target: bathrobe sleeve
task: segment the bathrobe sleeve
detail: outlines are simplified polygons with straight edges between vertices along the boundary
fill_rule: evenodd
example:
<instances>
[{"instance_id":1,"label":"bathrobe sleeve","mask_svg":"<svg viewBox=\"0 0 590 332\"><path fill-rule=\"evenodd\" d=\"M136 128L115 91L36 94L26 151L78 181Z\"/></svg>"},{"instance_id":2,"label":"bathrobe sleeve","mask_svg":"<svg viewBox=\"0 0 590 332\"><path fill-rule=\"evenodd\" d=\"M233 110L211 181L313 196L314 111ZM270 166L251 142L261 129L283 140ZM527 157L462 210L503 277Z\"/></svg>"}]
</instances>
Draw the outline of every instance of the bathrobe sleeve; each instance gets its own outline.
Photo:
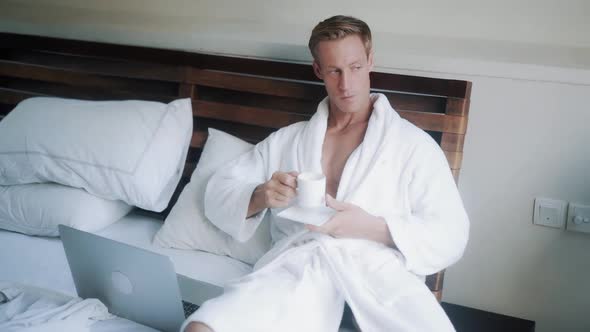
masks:
<instances>
[{"instance_id":1,"label":"bathrobe sleeve","mask_svg":"<svg viewBox=\"0 0 590 332\"><path fill-rule=\"evenodd\" d=\"M245 218L252 193L257 186L267 181L266 167L268 154L268 142L269 138L255 146L252 150L215 172L207 184L204 201L205 215L216 226L240 242L245 242L250 239L262 221L267 209L249 218Z\"/></svg>"},{"instance_id":2,"label":"bathrobe sleeve","mask_svg":"<svg viewBox=\"0 0 590 332\"><path fill-rule=\"evenodd\" d=\"M411 271L419 275L426 275L435 273L455 263L462 255L467 243L469 228L469 221L445 156L439 146L429 137L415 146L410 155L405 172L409 179L406 196L411 212L404 215L393 215L386 218L393 239L397 247L406 259L406 267Z\"/></svg>"}]
</instances>

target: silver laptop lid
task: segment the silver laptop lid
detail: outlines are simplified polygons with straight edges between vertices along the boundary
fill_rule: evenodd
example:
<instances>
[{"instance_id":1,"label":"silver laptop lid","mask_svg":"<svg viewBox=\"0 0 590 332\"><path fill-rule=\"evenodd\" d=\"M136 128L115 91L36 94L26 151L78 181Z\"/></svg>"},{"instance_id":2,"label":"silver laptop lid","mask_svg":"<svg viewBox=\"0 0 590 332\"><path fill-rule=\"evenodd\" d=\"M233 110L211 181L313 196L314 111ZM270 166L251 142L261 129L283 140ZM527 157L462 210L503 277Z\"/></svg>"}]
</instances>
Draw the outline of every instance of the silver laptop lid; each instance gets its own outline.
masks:
<instances>
[{"instance_id":1,"label":"silver laptop lid","mask_svg":"<svg viewBox=\"0 0 590 332\"><path fill-rule=\"evenodd\" d=\"M59 224L59 230L79 298L99 298L108 308L111 313L163 331L178 331L185 318L176 274L172 263L168 257Z\"/></svg>"}]
</instances>

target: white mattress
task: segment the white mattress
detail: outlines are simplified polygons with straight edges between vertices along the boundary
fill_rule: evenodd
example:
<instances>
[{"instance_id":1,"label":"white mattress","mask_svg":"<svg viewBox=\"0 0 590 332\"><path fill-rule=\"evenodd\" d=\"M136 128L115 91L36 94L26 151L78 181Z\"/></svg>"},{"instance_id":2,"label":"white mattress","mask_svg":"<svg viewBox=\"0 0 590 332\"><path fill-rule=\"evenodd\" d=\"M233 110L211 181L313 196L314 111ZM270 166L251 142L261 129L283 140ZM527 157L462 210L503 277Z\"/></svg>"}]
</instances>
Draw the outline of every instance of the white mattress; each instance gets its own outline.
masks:
<instances>
[{"instance_id":1,"label":"white mattress","mask_svg":"<svg viewBox=\"0 0 590 332\"><path fill-rule=\"evenodd\" d=\"M228 280L245 275L251 271L250 266L237 260L204 252L161 248L151 243L153 237L162 224L161 220L132 213L117 222L97 233L102 236L169 256L179 277L179 284L183 299L199 305L207 299L221 293L221 286ZM28 285L56 291L76 297L76 291L62 244L59 238L36 237L0 230L0 280L13 281ZM90 327L91 332L111 332L115 331L138 332L155 332L156 330L122 318L116 318L97 322Z\"/></svg>"},{"instance_id":2,"label":"white mattress","mask_svg":"<svg viewBox=\"0 0 590 332\"><path fill-rule=\"evenodd\" d=\"M228 280L245 275L251 271L251 266L231 258L198 251L180 250L162 248L151 244L151 240L163 222L154 218L131 213L119 221L96 233L98 234L122 242L170 256L179 277L179 284L184 299L200 304L204 300L203 295L207 295L220 290L213 286L208 287L206 283L221 286ZM16 233L0 230L0 280L17 281L24 284L58 291L70 295L77 295L62 244L59 238L34 237Z\"/></svg>"}]
</instances>

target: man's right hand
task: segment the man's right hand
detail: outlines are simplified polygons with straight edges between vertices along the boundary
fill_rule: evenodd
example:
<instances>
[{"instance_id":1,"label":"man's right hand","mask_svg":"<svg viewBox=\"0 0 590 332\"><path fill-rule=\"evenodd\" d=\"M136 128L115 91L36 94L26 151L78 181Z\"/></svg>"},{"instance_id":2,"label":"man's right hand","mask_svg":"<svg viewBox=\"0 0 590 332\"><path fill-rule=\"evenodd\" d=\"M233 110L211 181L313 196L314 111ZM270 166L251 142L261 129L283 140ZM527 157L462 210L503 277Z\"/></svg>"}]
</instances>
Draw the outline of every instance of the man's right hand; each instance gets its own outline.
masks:
<instances>
[{"instance_id":1,"label":"man's right hand","mask_svg":"<svg viewBox=\"0 0 590 332\"><path fill-rule=\"evenodd\" d=\"M247 216L249 217L267 208L272 208L287 207L296 195L297 181L298 172L293 171L291 172L275 172L272 176L270 180L256 187L253 193L249 203Z\"/></svg>"}]
</instances>

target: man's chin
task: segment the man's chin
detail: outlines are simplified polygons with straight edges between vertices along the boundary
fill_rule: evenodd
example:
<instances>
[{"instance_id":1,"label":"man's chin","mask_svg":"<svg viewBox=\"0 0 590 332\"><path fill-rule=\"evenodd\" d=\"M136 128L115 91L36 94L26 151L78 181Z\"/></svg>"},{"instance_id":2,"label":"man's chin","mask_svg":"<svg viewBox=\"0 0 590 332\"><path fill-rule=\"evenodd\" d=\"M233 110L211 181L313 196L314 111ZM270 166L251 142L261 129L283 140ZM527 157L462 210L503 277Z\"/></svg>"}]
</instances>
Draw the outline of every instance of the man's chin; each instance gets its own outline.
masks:
<instances>
[{"instance_id":1,"label":"man's chin","mask_svg":"<svg viewBox=\"0 0 590 332\"><path fill-rule=\"evenodd\" d=\"M340 105L337 105L338 109L343 112L346 113L355 113L360 111L360 109L358 105L358 103L340 103Z\"/></svg>"}]
</instances>

